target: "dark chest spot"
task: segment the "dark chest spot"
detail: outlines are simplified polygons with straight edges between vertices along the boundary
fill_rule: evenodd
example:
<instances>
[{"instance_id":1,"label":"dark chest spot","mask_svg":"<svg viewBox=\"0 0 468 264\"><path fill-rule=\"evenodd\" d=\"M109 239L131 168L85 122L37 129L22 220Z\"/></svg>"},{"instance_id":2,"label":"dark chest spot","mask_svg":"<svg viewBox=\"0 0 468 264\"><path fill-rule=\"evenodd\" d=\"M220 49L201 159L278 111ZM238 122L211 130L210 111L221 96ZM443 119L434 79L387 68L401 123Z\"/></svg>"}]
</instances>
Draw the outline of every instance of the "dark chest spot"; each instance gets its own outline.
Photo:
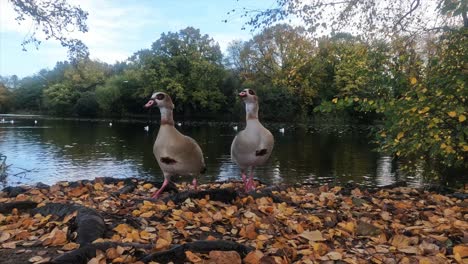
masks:
<instances>
[{"instance_id":1,"label":"dark chest spot","mask_svg":"<svg viewBox=\"0 0 468 264\"><path fill-rule=\"evenodd\" d=\"M257 150L255 153L256 156L263 156L267 154L267 149L260 149L262 150Z\"/></svg>"},{"instance_id":2,"label":"dark chest spot","mask_svg":"<svg viewBox=\"0 0 468 264\"><path fill-rule=\"evenodd\" d=\"M173 164L175 164L177 161L169 157L161 157L160 160L162 163L170 165Z\"/></svg>"}]
</instances>

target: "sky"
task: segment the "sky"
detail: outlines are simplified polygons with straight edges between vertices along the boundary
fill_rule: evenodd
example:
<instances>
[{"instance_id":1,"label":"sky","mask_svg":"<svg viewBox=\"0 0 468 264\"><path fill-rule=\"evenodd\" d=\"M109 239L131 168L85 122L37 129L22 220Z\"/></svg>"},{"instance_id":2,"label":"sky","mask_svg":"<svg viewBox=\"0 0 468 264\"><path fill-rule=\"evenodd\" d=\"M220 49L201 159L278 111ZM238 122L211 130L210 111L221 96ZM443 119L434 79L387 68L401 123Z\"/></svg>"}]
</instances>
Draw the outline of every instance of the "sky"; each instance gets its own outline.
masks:
<instances>
[{"instance_id":1,"label":"sky","mask_svg":"<svg viewBox=\"0 0 468 264\"><path fill-rule=\"evenodd\" d=\"M81 8L89 13L87 23L89 29L88 33L72 35L82 40L89 48L91 58L110 63L124 60L139 50L147 48L165 32L176 32L189 26L200 29L202 34L207 34L218 42L223 53L231 40L249 40L256 32L252 33L249 28L241 30L247 19L241 17L239 12L228 15L227 13L233 9L241 9L245 7L249 9L264 9L273 6L275 0L188 0L158 1L146 0L141 1L125 0L67 0L72 4L78 4ZM52 69L57 61L63 61L67 59L67 49L61 46L57 41L49 40L43 40L38 49L31 45L27 46L27 51L23 51L21 44L32 28L32 21L26 21L20 25L15 21L16 14L10 2L5 0L0 0L0 76L16 75L21 78L32 75L45 68ZM223 19L228 19L228 23L224 23Z\"/></svg>"}]
</instances>

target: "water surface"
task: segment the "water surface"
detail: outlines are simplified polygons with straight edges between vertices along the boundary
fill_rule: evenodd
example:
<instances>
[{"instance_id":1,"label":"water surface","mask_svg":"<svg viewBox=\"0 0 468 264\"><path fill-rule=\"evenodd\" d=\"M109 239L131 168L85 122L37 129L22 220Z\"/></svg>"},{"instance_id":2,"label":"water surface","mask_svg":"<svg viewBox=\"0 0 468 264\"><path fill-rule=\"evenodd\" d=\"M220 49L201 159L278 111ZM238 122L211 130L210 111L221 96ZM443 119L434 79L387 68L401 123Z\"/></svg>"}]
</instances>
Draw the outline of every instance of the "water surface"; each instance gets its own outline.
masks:
<instances>
[{"instance_id":1,"label":"water surface","mask_svg":"<svg viewBox=\"0 0 468 264\"><path fill-rule=\"evenodd\" d=\"M3 181L2 185L33 184L39 182L50 184L64 180L71 181L83 179L93 179L100 176L121 177L137 177L159 180L163 177L152 152L152 146L158 130L158 124L151 125L149 133L144 130L145 123L114 123L110 127L108 122L75 121L67 120L38 120L36 125L33 119L17 119L13 124L9 122L15 116L7 116L5 122L0 123L0 153L7 155L8 177ZM405 180L414 185L419 185L422 179L401 176L393 167L390 157L375 153L367 135L369 131L365 128L333 127L334 126L307 128L286 128L285 134L278 132L278 125L266 124L275 136L275 147L268 164L256 170L255 177L266 183L295 183L299 182L322 183L332 182L343 183L350 181L372 186L379 186L389 184L399 180ZM220 181L233 179L240 180L240 170L229 158L230 145L236 133L231 123L204 123L190 124L184 123L178 129L198 141L204 152L207 172L199 178L200 182ZM244 125L240 123L239 130Z\"/></svg>"}]
</instances>

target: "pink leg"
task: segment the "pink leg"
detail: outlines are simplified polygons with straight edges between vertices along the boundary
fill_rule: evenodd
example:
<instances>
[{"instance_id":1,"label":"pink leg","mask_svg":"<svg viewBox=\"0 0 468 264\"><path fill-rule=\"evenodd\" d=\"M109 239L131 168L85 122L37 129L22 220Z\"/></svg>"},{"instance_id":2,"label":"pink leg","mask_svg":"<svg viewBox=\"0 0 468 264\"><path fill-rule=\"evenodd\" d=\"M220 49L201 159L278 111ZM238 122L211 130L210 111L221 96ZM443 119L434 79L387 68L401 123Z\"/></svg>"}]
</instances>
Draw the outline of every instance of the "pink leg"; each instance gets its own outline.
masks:
<instances>
[{"instance_id":1,"label":"pink leg","mask_svg":"<svg viewBox=\"0 0 468 264\"><path fill-rule=\"evenodd\" d=\"M254 167L251 168L250 176L247 182L246 187L246 191L250 191L255 190L255 183L253 179L254 169Z\"/></svg>"},{"instance_id":2,"label":"pink leg","mask_svg":"<svg viewBox=\"0 0 468 264\"><path fill-rule=\"evenodd\" d=\"M169 181L167 178L165 178L163 183L161 187L157 190L159 191L154 192L151 197L157 199L158 199L160 195L166 186L168 185Z\"/></svg>"},{"instance_id":3,"label":"pink leg","mask_svg":"<svg viewBox=\"0 0 468 264\"><path fill-rule=\"evenodd\" d=\"M194 190L197 190L197 180L195 177L192 182L193 186L194 186Z\"/></svg>"},{"instance_id":4,"label":"pink leg","mask_svg":"<svg viewBox=\"0 0 468 264\"><path fill-rule=\"evenodd\" d=\"M243 183L246 184L246 181L247 177L245 173L245 170L241 170L241 175Z\"/></svg>"}]
</instances>

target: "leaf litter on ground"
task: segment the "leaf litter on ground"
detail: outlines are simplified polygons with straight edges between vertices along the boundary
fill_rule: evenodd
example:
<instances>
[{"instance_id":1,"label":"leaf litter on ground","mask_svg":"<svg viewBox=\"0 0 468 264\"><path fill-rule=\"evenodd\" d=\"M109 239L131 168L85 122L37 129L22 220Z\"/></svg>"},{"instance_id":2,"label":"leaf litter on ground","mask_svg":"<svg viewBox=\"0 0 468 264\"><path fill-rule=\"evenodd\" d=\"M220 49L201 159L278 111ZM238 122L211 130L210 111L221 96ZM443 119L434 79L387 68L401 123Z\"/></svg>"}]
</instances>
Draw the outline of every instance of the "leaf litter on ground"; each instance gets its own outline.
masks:
<instances>
[{"instance_id":1,"label":"leaf litter on ground","mask_svg":"<svg viewBox=\"0 0 468 264\"><path fill-rule=\"evenodd\" d=\"M148 199L150 194L157 189L154 185L140 180L133 180L135 187L131 192L120 192L126 185L123 180L107 183L98 179L77 183L61 182L47 188L29 188L22 193L10 198L5 192L0 193L0 202L4 204L32 201L40 208L52 203L75 205L93 209L101 214L105 223L105 233L91 245L112 242L114 246L96 250L84 263L158 263L147 259L152 254L168 252L176 246L198 241L230 241L249 247L247 252L214 248L204 249L184 250L184 255L177 258L189 263L400 263L468 263L468 200L410 187L383 188L374 192L356 186L348 190L344 187L326 185L318 187L283 187L260 194L269 187L261 185L256 195L241 192L242 186L239 182L215 183L201 185L201 189L206 191L233 188L240 194L230 202L211 199L210 195L200 198L189 197L180 202ZM25 261L31 263L47 263L66 253L74 252L85 246L77 243L78 230L76 226L77 210L61 216L50 214L44 215L14 208L0 213L0 248L5 252L24 250L30 253ZM186 184L179 184L178 190L190 189ZM40 250L47 248L46 254Z\"/></svg>"}]
</instances>

